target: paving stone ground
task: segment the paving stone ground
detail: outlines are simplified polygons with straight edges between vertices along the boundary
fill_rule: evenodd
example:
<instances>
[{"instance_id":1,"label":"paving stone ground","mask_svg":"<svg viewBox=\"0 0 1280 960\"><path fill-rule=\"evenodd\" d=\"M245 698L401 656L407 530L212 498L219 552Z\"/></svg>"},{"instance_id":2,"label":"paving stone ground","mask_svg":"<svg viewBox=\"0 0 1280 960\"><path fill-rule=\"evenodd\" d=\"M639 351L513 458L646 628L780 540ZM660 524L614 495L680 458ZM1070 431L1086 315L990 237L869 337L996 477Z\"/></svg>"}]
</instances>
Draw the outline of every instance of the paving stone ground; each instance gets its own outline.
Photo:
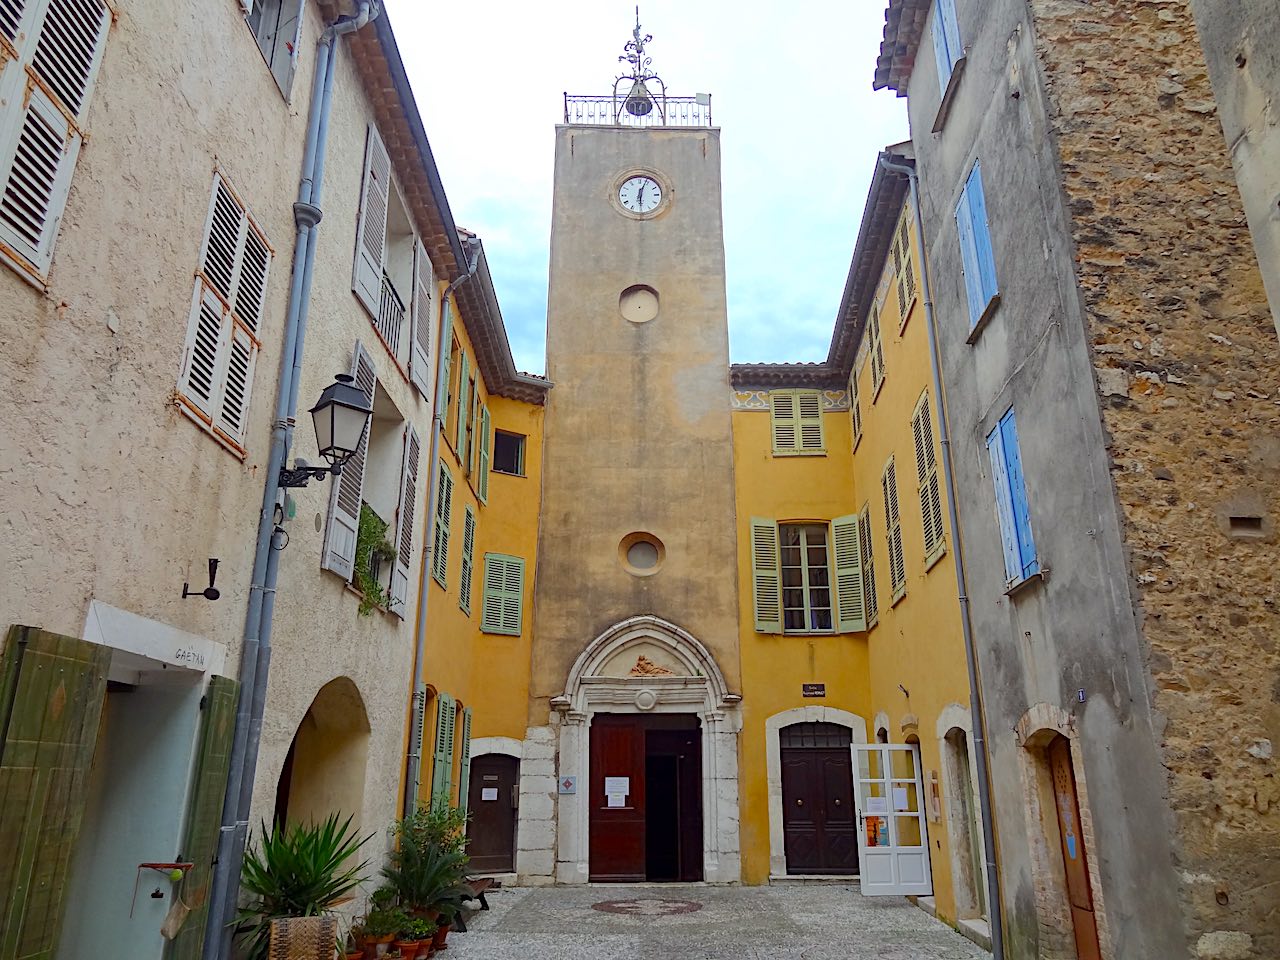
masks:
<instances>
[{"instance_id":1,"label":"paving stone ground","mask_svg":"<svg viewBox=\"0 0 1280 960\"><path fill-rule=\"evenodd\" d=\"M609 885L581 887L506 888L486 894L492 910L475 915L466 934L450 934L447 960L742 960L988 960L991 955L901 898L863 898L854 885L784 885L768 887L716 887L693 885Z\"/></svg>"}]
</instances>

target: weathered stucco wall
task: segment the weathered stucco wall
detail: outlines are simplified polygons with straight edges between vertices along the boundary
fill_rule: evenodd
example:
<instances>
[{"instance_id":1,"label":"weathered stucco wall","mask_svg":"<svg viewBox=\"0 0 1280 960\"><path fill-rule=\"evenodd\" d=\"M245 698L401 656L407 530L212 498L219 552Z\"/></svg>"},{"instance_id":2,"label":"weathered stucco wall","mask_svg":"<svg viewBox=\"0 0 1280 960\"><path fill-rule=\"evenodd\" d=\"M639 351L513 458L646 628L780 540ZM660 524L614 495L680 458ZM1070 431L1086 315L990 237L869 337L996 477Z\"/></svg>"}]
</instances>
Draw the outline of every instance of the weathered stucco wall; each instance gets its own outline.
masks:
<instances>
[{"instance_id":1,"label":"weathered stucco wall","mask_svg":"<svg viewBox=\"0 0 1280 960\"><path fill-rule=\"evenodd\" d=\"M530 722L546 724L548 699L563 692L570 665L587 644L612 624L634 615L652 614L676 623L711 648L732 690L739 686L732 464L718 132L714 130L646 130L592 127L557 128L548 315L548 375L553 383L545 418L544 507L540 536ZM617 180L625 171L651 167L667 180L670 205L653 219L634 220L615 209ZM634 530L653 533L666 545L666 562L653 576L633 577L619 563L619 541ZM656 289L661 302L656 320L635 324L620 316L619 295L641 282Z\"/></svg>"},{"instance_id":2,"label":"weathered stucco wall","mask_svg":"<svg viewBox=\"0 0 1280 960\"><path fill-rule=\"evenodd\" d=\"M1034 0L1037 45L1044 67L1080 286L1107 436L1109 460L1159 714L1162 756L1177 833L1176 850L1188 942L1198 956L1274 956L1280 952L1275 906L1280 874L1280 794L1271 747L1280 736L1280 657L1274 534L1280 498L1277 344L1189 2L1116 2L1105 10L1086 4ZM1106 61L1105 75L1079 66Z\"/></svg>"},{"instance_id":3,"label":"weathered stucco wall","mask_svg":"<svg viewBox=\"0 0 1280 960\"><path fill-rule=\"evenodd\" d=\"M1271 305L1271 315L1280 330L1280 17L1273 0L1193 0L1192 6L1217 107L1217 114L1230 154L1258 260Z\"/></svg>"}]
</instances>

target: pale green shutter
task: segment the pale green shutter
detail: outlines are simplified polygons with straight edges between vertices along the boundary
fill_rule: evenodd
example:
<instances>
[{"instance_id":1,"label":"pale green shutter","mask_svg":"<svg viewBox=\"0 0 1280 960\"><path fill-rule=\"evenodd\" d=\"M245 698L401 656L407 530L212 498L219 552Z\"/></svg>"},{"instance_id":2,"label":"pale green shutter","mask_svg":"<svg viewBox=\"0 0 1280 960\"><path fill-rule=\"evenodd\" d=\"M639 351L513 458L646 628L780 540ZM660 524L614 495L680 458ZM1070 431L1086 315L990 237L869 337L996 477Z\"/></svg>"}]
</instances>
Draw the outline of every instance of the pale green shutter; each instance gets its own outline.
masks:
<instances>
[{"instance_id":1,"label":"pale green shutter","mask_svg":"<svg viewBox=\"0 0 1280 960\"><path fill-rule=\"evenodd\" d=\"M751 540L755 630L764 633L782 633L780 573L777 524L774 520L752 517L751 522Z\"/></svg>"},{"instance_id":2,"label":"pale green shutter","mask_svg":"<svg viewBox=\"0 0 1280 960\"><path fill-rule=\"evenodd\" d=\"M471 611L471 603L473 572L473 560L476 522L475 513L469 503L465 507L459 598L460 608L469 615Z\"/></svg>"},{"instance_id":3,"label":"pale green shutter","mask_svg":"<svg viewBox=\"0 0 1280 960\"><path fill-rule=\"evenodd\" d=\"M455 451L464 470L467 468L467 426L470 413L470 392L469 379L470 373L468 360L465 352L460 352L459 365L458 410L456 425L455 444Z\"/></svg>"},{"instance_id":4,"label":"pale green shutter","mask_svg":"<svg viewBox=\"0 0 1280 960\"><path fill-rule=\"evenodd\" d=\"M769 393L773 450L774 454L794 453L798 448L798 430L796 404L796 392L789 390L776 390Z\"/></svg>"},{"instance_id":5,"label":"pale green shutter","mask_svg":"<svg viewBox=\"0 0 1280 960\"><path fill-rule=\"evenodd\" d=\"M442 322L442 342L440 346L440 367L438 381L437 401L441 409L439 411L442 424L446 422L448 415L451 364L452 342L451 307L447 298L441 307L445 315Z\"/></svg>"},{"instance_id":6,"label":"pale green shutter","mask_svg":"<svg viewBox=\"0 0 1280 960\"><path fill-rule=\"evenodd\" d=\"M447 588L447 563L453 482L452 477L446 465L441 462L439 472L432 552L432 575L442 588Z\"/></svg>"},{"instance_id":7,"label":"pale green shutter","mask_svg":"<svg viewBox=\"0 0 1280 960\"><path fill-rule=\"evenodd\" d=\"M480 435L478 439L478 462L477 495L481 501L487 503L491 454L491 417L487 406L481 406L481 414L479 420Z\"/></svg>"},{"instance_id":8,"label":"pale green shutter","mask_svg":"<svg viewBox=\"0 0 1280 960\"><path fill-rule=\"evenodd\" d=\"M432 799L431 804L432 810L448 804L450 785L453 702L452 697L445 692L437 695L437 714L433 753L433 762L431 788Z\"/></svg>"},{"instance_id":9,"label":"pale green shutter","mask_svg":"<svg viewBox=\"0 0 1280 960\"><path fill-rule=\"evenodd\" d=\"M522 631L524 559L495 554L486 554L484 568L482 632L518 636Z\"/></svg>"},{"instance_id":10,"label":"pale green shutter","mask_svg":"<svg viewBox=\"0 0 1280 960\"><path fill-rule=\"evenodd\" d=\"M857 514L837 518L832 521L836 586L839 611L838 628L839 632L865 631L866 627L859 522Z\"/></svg>"},{"instance_id":11,"label":"pale green shutter","mask_svg":"<svg viewBox=\"0 0 1280 960\"><path fill-rule=\"evenodd\" d=\"M469 788L471 757L471 740L472 712L471 708L466 708L463 713L462 750L460 764L459 797L458 805L465 813L469 804Z\"/></svg>"},{"instance_id":12,"label":"pale green shutter","mask_svg":"<svg viewBox=\"0 0 1280 960\"><path fill-rule=\"evenodd\" d=\"M824 451L822 399L819 391L795 391L795 405L797 417L798 441L798 450L807 453L815 453Z\"/></svg>"}]
</instances>

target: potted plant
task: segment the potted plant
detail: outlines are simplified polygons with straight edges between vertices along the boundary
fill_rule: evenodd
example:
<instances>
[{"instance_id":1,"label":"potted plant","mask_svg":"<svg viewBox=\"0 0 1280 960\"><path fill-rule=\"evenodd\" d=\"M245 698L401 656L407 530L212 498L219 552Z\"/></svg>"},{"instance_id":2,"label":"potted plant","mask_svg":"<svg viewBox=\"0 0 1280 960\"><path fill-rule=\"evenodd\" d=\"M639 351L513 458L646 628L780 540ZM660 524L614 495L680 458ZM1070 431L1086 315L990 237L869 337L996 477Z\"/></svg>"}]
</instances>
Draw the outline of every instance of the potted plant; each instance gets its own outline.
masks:
<instances>
[{"instance_id":1,"label":"potted plant","mask_svg":"<svg viewBox=\"0 0 1280 960\"><path fill-rule=\"evenodd\" d=\"M400 930L408 921L408 916L396 903L396 890L386 885L374 891L370 899L370 908L362 920L364 956L370 960L384 955Z\"/></svg>"},{"instance_id":2,"label":"potted plant","mask_svg":"<svg viewBox=\"0 0 1280 960\"><path fill-rule=\"evenodd\" d=\"M424 958L429 953L431 940L436 928L435 923L422 917L410 918L399 934L399 938L393 942L393 947L399 950L404 960L416 960L420 957Z\"/></svg>"},{"instance_id":3,"label":"potted plant","mask_svg":"<svg viewBox=\"0 0 1280 960\"><path fill-rule=\"evenodd\" d=\"M383 564L395 557L395 548L385 539L390 525L383 520L366 504L361 504L354 561L354 568L356 585L362 594L357 613L362 616L369 616L375 608L388 608L391 599L389 591L383 587L379 576Z\"/></svg>"},{"instance_id":4,"label":"potted plant","mask_svg":"<svg viewBox=\"0 0 1280 960\"><path fill-rule=\"evenodd\" d=\"M342 952L343 960L362 960L364 953L361 945L364 938L363 926L357 922L352 925L344 942L344 947Z\"/></svg>"},{"instance_id":5,"label":"potted plant","mask_svg":"<svg viewBox=\"0 0 1280 960\"><path fill-rule=\"evenodd\" d=\"M264 960L268 955L271 920L282 918L324 915L359 886L369 861L356 861L359 850L373 836L359 837L349 817L340 822L336 813L321 823L285 825L278 821L270 830L262 822L259 840L245 851L240 884L249 901L238 913L236 930L246 960Z\"/></svg>"},{"instance_id":6,"label":"potted plant","mask_svg":"<svg viewBox=\"0 0 1280 960\"><path fill-rule=\"evenodd\" d=\"M464 854L466 813L458 808L445 807L432 810L421 810L396 824L397 844L382 872L383 878L396 890L401 902L416 916L436 921L437 925L433 939L434 949L444 949L449 926L473 893L464 882L468 857Z\"/></svg>"}]
</instances>

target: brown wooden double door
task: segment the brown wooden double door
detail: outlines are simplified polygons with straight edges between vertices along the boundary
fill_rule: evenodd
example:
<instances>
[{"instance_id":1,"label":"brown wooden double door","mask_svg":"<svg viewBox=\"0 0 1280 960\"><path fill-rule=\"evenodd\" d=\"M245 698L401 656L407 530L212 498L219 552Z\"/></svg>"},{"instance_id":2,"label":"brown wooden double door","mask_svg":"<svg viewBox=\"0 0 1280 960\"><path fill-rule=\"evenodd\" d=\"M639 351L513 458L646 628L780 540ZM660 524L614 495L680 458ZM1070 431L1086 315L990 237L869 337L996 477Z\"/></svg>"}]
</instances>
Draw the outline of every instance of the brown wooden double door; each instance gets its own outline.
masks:
<instances>
[{"instance_id":1,"label":"brown wooden double door","mask_svg":"<svg viewBox=\"0 0 1280 960\"><path fill-rule=\"evenodd\" d=\"M701 733L697 716L681 714L650 716L611 714L596 714L590 729L590 773L588 778L590 879L597 882L670 881L694 882L702 879Z\"/></svg>"},{"instance_id":2,"label":"brown wooden double door","mask_svg":"<svg viewBox=\"0 0 1280 960\"><path fill-rule=\"evenodd\" d=\"M858 845L849 730L833 724L808 723L792 725L780 731L784 844L787 872L791 874L855 874L859 872Z\"/></svg>"}]
</instances>

